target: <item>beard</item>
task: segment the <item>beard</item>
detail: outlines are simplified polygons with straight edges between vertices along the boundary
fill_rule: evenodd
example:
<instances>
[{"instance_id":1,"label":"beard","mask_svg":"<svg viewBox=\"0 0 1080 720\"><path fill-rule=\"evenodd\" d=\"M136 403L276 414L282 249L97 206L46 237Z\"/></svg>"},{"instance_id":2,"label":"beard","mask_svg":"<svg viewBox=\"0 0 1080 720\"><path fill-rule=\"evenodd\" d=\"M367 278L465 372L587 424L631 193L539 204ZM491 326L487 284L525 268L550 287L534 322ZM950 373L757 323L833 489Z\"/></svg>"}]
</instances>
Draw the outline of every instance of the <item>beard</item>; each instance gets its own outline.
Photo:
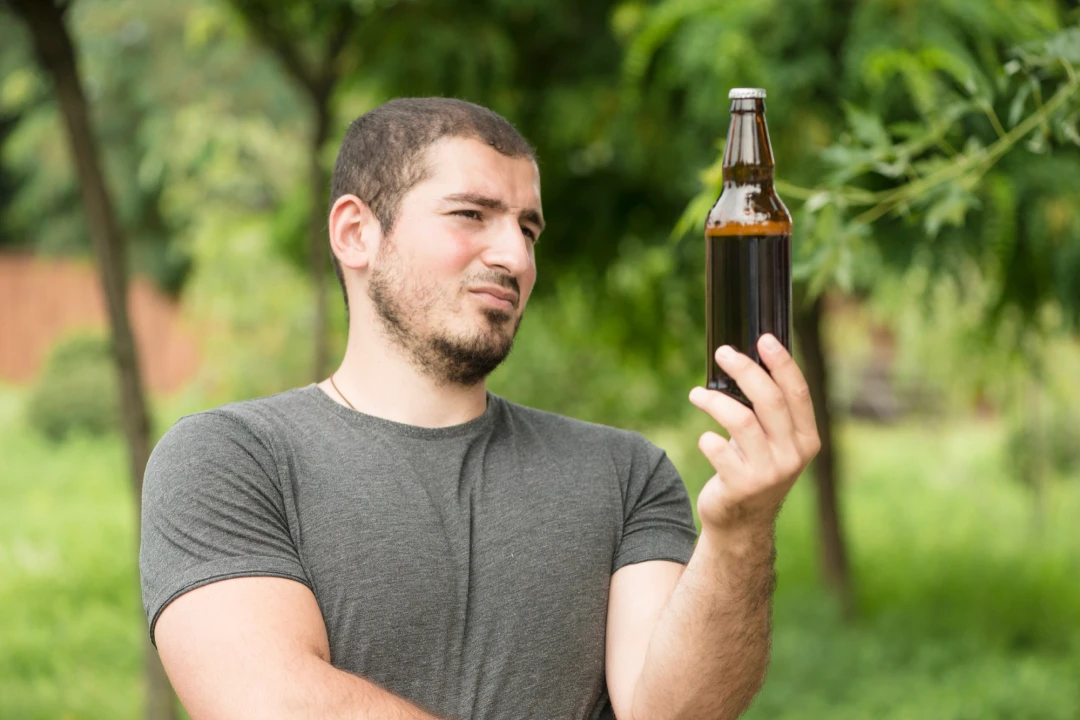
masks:
<instances>
[{"instance_id":1,"label":"beard","mask_svg":"<svg viewBox=\"0 0 1080 720\"><path fill-rule=\"evenodd\" d=\"M462 298L471 284L494 284L519 292L517 279L493 271L474 275L464 279L456 292L418 286L409 279L392 245L386 242L380 250L369 280L368 293L386 336L399 347L414 366L441 385L474 386L482 381L502 363L512 350L513 342L522 319L520 314L515 321L513 312L490 308L483 309L481 326L469 333L455 334L432 323L437 310L460 309Z\"/></svg>"}]
</instances>

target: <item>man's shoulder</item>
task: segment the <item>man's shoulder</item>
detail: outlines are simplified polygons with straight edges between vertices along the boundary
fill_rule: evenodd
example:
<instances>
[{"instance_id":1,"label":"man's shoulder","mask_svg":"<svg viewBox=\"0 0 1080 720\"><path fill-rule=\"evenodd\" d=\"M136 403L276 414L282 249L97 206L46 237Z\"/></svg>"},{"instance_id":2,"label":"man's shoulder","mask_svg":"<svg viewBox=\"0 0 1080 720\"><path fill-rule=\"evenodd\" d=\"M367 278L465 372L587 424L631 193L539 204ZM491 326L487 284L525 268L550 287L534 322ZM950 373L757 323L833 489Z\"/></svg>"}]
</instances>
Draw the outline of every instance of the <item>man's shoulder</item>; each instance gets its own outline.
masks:
<instances>
[{"instance_id":1,"label":"man's shoulder","mask_svg":"<svg viewBox=\"0 0 1080 720\"><path fill-rule=\"evenodd\" d=\"M185 443L192 441L226 442L239 440L242 445L252 441L269 444L277 429L290 418L294 419L303 414L308 402L310 386L290 389L266 396L234 401L181 416L165 434L159 442Z\"/></svg>"},{"instance_id":2,"label":"man's shoulder","mask_svg":"<svg viewBox=\"0 0 1080 720\"><path fill-rule=\"evenodd\" d=\"M220 495L228 490L266 482L277 482L281 460L295 439L290 436L305 419L303 392L309 388L295 388L272 395L236 401L181 416L159 439L151 452L144 477L145 497L152 502L181 495Z\"/></svg>"},{"instance_id":3,"label":"man's shoulder","mask_svg":"<svg viewBox=\"0 0 1080 720\"><path fill-rule=\"evenodd\" d=\"M313 385L296 387L266 396L234 401L203 411L212 414L229 418L241 423L255 423L268 421L274 418L288 417L309 410L311 406L311 392Z\"/></svg>"}]
</instances>

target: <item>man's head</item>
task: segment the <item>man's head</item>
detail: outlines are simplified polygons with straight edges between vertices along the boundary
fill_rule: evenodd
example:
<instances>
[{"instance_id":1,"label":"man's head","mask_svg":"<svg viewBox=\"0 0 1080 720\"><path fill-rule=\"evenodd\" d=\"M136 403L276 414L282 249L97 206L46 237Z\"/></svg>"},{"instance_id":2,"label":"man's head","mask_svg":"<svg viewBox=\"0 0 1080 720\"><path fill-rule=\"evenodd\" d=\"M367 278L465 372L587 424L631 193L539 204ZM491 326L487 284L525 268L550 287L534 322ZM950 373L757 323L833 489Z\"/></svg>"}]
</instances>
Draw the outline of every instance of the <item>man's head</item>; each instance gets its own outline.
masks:
<instances>
[{"instance_id":1,"label":"man's head","mask_svg":"<svg viewBox=\"0 0 1080 720\"><path fill-rule=\"evenodd\" d=\"M352 122L340 151L333 175L330 229L334 266L349 308L350 289L354 306L361 305L379 325L382 336L404 350L413 363L440 382L469 385L479 382L507 356L536 276L532 245L542 229L538 172L532 148L506 120L485 108L449 98L393 100Z\"/></svg>"}]
</instances>

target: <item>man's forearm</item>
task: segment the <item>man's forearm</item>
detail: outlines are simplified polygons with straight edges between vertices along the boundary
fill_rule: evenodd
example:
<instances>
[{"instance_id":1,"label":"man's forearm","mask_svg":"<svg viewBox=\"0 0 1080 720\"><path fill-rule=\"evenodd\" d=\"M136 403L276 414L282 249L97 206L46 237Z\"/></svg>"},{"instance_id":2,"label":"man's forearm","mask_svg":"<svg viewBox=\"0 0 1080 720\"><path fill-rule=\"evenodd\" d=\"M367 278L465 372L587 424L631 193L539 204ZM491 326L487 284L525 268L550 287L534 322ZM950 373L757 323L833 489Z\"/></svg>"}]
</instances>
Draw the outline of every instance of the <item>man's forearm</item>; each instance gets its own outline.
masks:
<instances>
[{"instance_id":1,"label":"man's forearm","mask_svg":"<svg viewBox=\"0 0 1080 720\"><path fill-rule=\"evenodd\" d=\"M290 675L285 687L278 688L279 698L269 701L278 706L259 716L295 720L441 720L364 678L336 669L321 658L313 655L304 658Z\"/></svg>"},{"instance_id":2,"label":"man's forearm","mask_svg":"<svg viewBox=\"0 0 1080 720\"><path fill-rule=\"evenodd\" d=\"M771 599L775 583L773 530L771 526L714 536L702 532L692 557L654 629L634 695L633 720L726 720L736 718L746 709L761 686L768 665L771 628Z\"/></svg>"}]
</instances>

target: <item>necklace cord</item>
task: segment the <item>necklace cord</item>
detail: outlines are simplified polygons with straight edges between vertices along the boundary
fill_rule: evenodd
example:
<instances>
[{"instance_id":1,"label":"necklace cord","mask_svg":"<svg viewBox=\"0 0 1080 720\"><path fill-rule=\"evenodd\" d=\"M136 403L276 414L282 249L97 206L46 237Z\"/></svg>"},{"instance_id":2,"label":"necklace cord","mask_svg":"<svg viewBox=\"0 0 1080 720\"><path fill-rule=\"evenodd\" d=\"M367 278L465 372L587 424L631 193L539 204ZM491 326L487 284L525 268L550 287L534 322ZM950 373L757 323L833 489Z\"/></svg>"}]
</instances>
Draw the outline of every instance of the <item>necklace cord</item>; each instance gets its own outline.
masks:
<instances>
[{"instance_id":1,"label":"necklace cord","mask_svg":"<svg viewBox=\"0 0 1080 720\"><path fill-rule=\"evenodd\" d=\"M329 378L332 386L337 393L345 402L351 409L355 411L356 409L352 404L343 394L338 388L334 380L334 373Z\"/></svg>"}]
</instances>

